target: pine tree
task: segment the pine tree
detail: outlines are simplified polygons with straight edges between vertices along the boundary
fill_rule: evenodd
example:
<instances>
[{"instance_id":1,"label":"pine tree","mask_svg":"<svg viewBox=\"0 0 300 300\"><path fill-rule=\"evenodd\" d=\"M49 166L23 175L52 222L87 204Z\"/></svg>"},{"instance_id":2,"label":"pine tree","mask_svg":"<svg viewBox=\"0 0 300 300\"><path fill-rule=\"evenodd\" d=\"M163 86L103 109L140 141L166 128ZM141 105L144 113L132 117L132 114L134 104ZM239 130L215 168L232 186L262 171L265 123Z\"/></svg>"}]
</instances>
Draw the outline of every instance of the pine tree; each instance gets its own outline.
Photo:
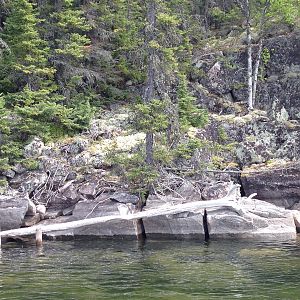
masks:
<instances>
[{"instance_id":1,"label":"pine tree","mask_svg":"<svg viewBox=\"0 0 300 300\"><path fill-rule=\"evenodd\" d=\"M26 0L10 0L8 4L9 13L5 22L4 32L1 36L8 46L10 50L5 52L3 58L0 63L0 93L3 93L2 100L10 119L8 134L6 134L0 147L0 153L2 157L6 157L12 162L22 157L22 144L26 142L31 136L36 135L48 139L73 132L86 126L89 120L80 117L78 111L83 108L66 104L64 96L58 93L58 88L55 82L54 77L56 69L49 65L50 50L46 42L41 39L38 29L40 20L38 18L32 3ZM88 113L92 110L88 107L85 107L86 112L80 111L80 114Z\"/></svg>"}]
</instances>

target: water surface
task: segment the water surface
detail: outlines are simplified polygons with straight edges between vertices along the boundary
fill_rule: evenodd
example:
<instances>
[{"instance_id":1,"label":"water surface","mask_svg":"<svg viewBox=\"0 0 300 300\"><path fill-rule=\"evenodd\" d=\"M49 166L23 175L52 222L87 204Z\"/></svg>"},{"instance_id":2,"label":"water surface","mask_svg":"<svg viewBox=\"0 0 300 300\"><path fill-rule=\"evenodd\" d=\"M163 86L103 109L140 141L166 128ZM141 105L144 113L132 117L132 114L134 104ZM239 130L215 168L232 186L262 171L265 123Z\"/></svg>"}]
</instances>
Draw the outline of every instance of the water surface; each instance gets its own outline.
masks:
<instances>
[{"instance_id":1,"label":"water surface","mask_svg":"<svg viewBox=\"0 0 300 300\"><path fill-rule=\"evenodd\" d=\"M0 261L0 300L26 299L31 300L74 299L78 300L101 299L250 299L300 299L300 240L287 242L223 241L213 241L207 244L197 241L162 241L148 240L145 245L140 245L135 241L96 240L90 241L55 242L51 241L45 243L42 250L38 250L34 247L11 246L3 245Z\"/></svg>"}]
</instances>

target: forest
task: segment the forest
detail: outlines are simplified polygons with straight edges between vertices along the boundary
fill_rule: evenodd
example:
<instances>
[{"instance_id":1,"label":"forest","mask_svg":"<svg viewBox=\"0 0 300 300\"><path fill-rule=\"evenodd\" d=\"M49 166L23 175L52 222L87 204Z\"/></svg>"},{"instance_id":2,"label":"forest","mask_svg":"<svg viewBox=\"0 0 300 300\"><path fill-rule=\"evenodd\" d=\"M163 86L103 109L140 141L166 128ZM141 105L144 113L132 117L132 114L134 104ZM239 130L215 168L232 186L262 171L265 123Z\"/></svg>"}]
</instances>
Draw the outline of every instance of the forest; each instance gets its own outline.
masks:
<instances>
[{"instance_id":1,"label":"forest","mask_svg":"<svg viewBox=\"0 0 300 300\"><path fill-rule=\"evenodd\" d=\"M157 178L160 168L187 169L185 161L192 158L196 148L215 153L210 162L213 166L221 169L224 158L233 146L226 134L220 127L217 137L208 142L190 134L190 128L203 128L210 123L211 109L194 93L193 84L199 77L207 79L213 84L220 71L221 65L232 69L236 67L225 54L209 71L195 62L195 57L200 54L208 56L219 51L244 52L248 59L240 81L233 84L244 89L243 101L247 112L255 110L259 105L256 100L257 84L263 80L263 67L270 61L271 49L265 48L265 40L272 37L279 27L287 34L299 27L300 0L232 0L228 1L214 0L113 0L109 1L77 0L0 0L0 172L6 172L18 163L30 170L37 168L37 160L24 156L24 148L35 136L47 143L74 136L87 130L92 120L100 117L103 112L113 109L114 105L128 105L130 112L132 130L145 133L145 141L129 156L114 154L114 161L134 186L145 188ZM226 39L232 34L243 37L243 41L232 44L232 39L226 45ZM203 167L198 160L196 168Z\"/></svg>"}]
</instances>

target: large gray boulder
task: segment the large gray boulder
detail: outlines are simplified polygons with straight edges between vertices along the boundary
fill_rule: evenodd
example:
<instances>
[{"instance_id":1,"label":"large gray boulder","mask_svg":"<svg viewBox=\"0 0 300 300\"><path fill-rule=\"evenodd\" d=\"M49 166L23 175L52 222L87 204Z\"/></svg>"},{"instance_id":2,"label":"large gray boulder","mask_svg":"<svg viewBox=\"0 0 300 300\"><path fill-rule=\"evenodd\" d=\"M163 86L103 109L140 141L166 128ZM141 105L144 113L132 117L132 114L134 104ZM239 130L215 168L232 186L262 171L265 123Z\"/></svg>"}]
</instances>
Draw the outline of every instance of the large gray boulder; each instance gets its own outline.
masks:
<instances>
[{"instance_id":1,"label":"large gray boulder","mask_svg":"<svg viewBox=\"0 0 300 300\"><path fill-rule=\"evenodd\" d=\"M238 211L225 207L213 208L207 209L208 217L208 226L211 238L247 238L270 239L291 239L296 238L295 214L293 212L266 202L258 200L246 198L240 198L238 201L242 210ZM186 211L173 215L165 215L147 218L143 218L143 222L147 237L152 238L195 238L200 240L204 240L203 210L196 210L192 212ZM102 195L93 200L85 200L77 203L72 216L58 218L53 222L71 221L80 220L88 218L106 216L119 216L123 213L128 213L126 207L130 206L134 208L133 204L123 204L110 200L110 195ZM123 237L129 236L134 238L135 232L133 221L121 220L112 221L66 231L49 233L48 236L56 237L57 236L72 237L76 236ZM178 198L164 197L158 198L150 197L144 210L148 210L158 208L165 205L169 206L184 203L183 198ZM47 224L52 223L53 220L46 220Z\"/></svg>"},{"instance_id":2,"label":"large gray boulder","mask_svg":"<svg viewBox=\"0 0 300 300\"><path fill-rule=\"evenodd\" d=\"M296 229L293 212L284 209L263 201L253 199L241 198L239 202L244 211L241 215L231 209L223 207L214 209L208 209L208 226L211 238L253 238L272 239L276 238L285 239L289 239L296 238ZM143 220L147 237L168 237L179 238L194 237L204 239L203 218L203 211L194 213L188 212L182 213L175 215L168 215L149 218ZM166 203L165 199L154 199L147 205L147 209L157 208ZM181 199L172 198L172 204L178 204L183 203Z\"/></svg>"},{"instance_id":3,"label":"large gray boulder","mask_svg":"<svg viewBox=\"0 0 300 300\"><path fill-rule=\"evenodd\" d=\"M138 203L139 199L139 197L138 196L127 193L121 192L115 192L114 194L110 196L110 199L117 202L122 203L129 203L134 204L134 205Z\"/></svg>"},{"instance_id":4,"label":"large gray boulder","mask_svg":"<svg viewBox=\"0 0 300 300\"><path fill-rule=\"evenodd\" d=\"M2 231L12 229L19 228L21 225L28 209L29 197L25 194L19 193L11 191L8 195L0 195L0 227Z\"/></svg>"},{"instance_id":5,"label":"large gray boulder","mask_svg":"<svg viewBox=\"0 0 300 300\"><path fill-rule=\"evenodd\" d=\"M174 215L169 215L159 216L151 218L147 218L143 219L145 229L147 237L159 238L163 237L182 238L198 238L203 239L204 237L203 220L202 215L198 213L186 212ZM164 197L160 199L152 197L147 202L145 210L154 209L159 207L163 205L167 205L172 203L173 205L180 204L184 202L182 198L178 198Z\"/></svg>"},{"instance_id":6,"label":"large gray boulder","mask_svg":"<svg viewBox=\"0 0 300 300\"><path fill-rule=\"evenodd\" d=\"M244 211L244 215L239 215L227 209L215 210L209 211L208 221L211 235L212 237L221 238L235 237L236 238L249 238L272 239L292 239L296 238L296 226L294 220L294 216L292 212L283 208L279 207L267 202L254 199L241 198L239 202L242 206Z\"/></svg>"},{"instance_id":7,"label":"large gray boulder","mask_svg":"<svg viewBox=\"0 0 300 300\"><path fill-rule=\"evenodd\" d=\"M76 204L71 216L65 217L61 217L54 220L46 220L41 223L46 224L60 223L60 222L81 220L87 218L99 217L113 215L119 216L120 214L118 207L119 203L110 199L110 195L103 194L95 199L87 200L80 201ZM131 236L135 236L135 231L133 221L120 220L116 220L99 224L75 229L61 232L60 231L56 232L47 233L47 236L51 237L64 236L62 237L79 236L87 236L110 237L118 236L120 237Z\"/></svg>"}]
</instances>

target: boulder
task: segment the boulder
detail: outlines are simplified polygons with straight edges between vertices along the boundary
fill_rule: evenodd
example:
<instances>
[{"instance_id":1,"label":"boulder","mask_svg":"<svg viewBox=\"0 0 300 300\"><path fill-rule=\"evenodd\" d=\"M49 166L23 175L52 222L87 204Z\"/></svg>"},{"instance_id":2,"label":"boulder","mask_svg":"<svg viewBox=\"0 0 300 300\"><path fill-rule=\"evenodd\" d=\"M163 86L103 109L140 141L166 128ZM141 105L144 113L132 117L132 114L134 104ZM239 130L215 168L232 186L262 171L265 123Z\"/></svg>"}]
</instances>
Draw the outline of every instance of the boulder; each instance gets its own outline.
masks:
<instances>
[{"instance_id":1,"label":"boulder","mask_svg":"<svg viewBox=\"0 0 300 300\"><path fill-rule=\"evenodd\" d=\"M111 201L112 200L121 203L125 203L137 204L138 200L139 202L139 198L138 196L127 193L121 192L117 192L110 196Z\"/></svg>"},{"instance_id":2,"label":"boulder","mask_svg":"<svg viewBox=\"0 0 300 300\"><path fill-rule=\"evenodd\" d=\"M13 170L11 169L9 170L3 171L2 174L8 178L14 178L14 177L16 174L17 173Z\"/></svg>"},{"instance_id":3,"label":"boulder","mask_svg":"<svg viewBox=\"0 0 300 300\"><path fill-rule=\"evenodd\" d=\"M26 216L35 216L37 211L36 210L36 206L33 202L33 201L29 199L28 202L28 209L26 213Z\"/></svg>"},{"instance_id":4,"label":"boulder","mask_svg":"<svg viewBox=\"0 0 300 300\"><path fill-rule=\"evenodd\" d=\"M61 194L59 194L50 199L52 200L48 203L47 207L53 210L59 210L61 211L75 204L79 201L80 198L79 197L74 199L67 198Z\"/></svg>"},{"instance_id":5,"label":"boulder","mask_svg":"<svg viewBox=\"0 0 300 300\"><path fill-rule=\"evenodd\" d=\"M42 224L48 224L59 223L65 221L72 221L81 220L87 218L100 217L102 216L115 215L119 216L120 214L118 207L119 203L115 201L110 200L110 195L103 194L95 199L79 201L76 205L71 216L60 217L54 220L48 220ZM75 236L89 236L110 237L117 236L121 237L128 236L135 236L135 231L133 221L119 220L102 223L95 225L59 232L55 232L47 233L47 236L54 238L60 236L66 237Z\"/></svg>"},{"instance_id":6,"label":"boulder","mask_svg":"<svg viewBox=\"0 0 300 300\"><path fill-rule=\"evenodd\" d=\"M44 215L46 213L46 209L45 205L40 204L36 206L36 212L42 215Z\"/></svg>"},{"instance_id":7,"label":"boulder","mask_svg":"<svg viewBox=\"0 0 300 300\"><path fill-rule=\"evenodd\" d=\"M143 221L147 237L154 238L169 238L167 237L176 238L193 238L204 239L203 219L201 214L197 213L186 212L175 215L167 215L148 218L143 219ZM182 198L178 198L164 197L160 199L153 197L147 199L147 204L144 210L154 209L159 207L165 204L169 204L171 203L175 205L183 202Z\"/></svg>"},{"instance_id":8,"label":"boulder","mask_svg":"<svg viewBox=\"0 0 300 300\"><path fill-rule=\"evenodd\" d=\"M202 192L202 199L205 200L210 200L217 199L225 197L228 193L232 185L231 184L231 183L226 182L224 183L217 183L204 187L203 191Z\"/></svg>"},{"instance_id":9,"label":"boulder","mask_svg":"<svg viewBox=\"0 0 300 300\"><path fill-rule=\"evenodd\" d=\"M70 156L68 159L69 164L74 167L82 167L86 166L90 164L91 156L92 155L88 152L83 152L79 154L74 156Z\"/></svg>"},{"instance_id":10,"label":"boulder","mask_svg":"<svg viewBox=\"0 0 300 300\"><path fill-rule=\"evenodd\" d=\"M241 180L244 192L248 196L253 193L257 193L257 198L286 208L294 208L294 205L299 202L300 196L300 164L295 162L287 163L282 162L281 164L277 164L273 166L269 166L265 164L261 165L253 166L249 168L245 168L241 176Z\"/></svg>"},{"instance_id":11,"label":"boulder","mask_svg":"<svg viewBox=\"0 0 300 300\"><path fill-rule=\"evenodd\" d=\"M241 198L239 201L243 208L244 213L240 215L236 212L228 208L224 208L208 209L208 225L211 238L260 238L264 239L271 238L290 239L296 237L296 231L293 214L289 211L269 203L263 201L245 198ZM177 238L186 237L196 237L204 240L203 218L202 216L203 212L188 212L170 216L160 216L152 218L147 218L143 220L147 237L167 237L169 236ZM158 207L166 203L166 198L162 199L153 199L147 203L146 210ZM172 203L179 204L182 200L178 198L173 198Z\"/></svg>"},{"instance_id":12,"label":"boulder","mask_svg":"<svg viewBox=\"0 0 300 300\"><path fill-rule=\"evenodd\" d=\"M34 191L39 187L46 183L48 177L47 173L40 171L34 171L32 172L27 172L17 175L11 180L10 181L10 186L14 189L18 190L20 192L26 192L29 194Z\"/></svg>"},{"instance_id":13,"label":"boulder","mask_svg":"<svg viewBox=\"0 0 300 300\"><path fill-rule=\"evenodd\" d=\"M209 234L211 238L241 238L246 239L250 238L263 239L292 239L296 238L296 228L293 212L266 202L254 199L244 198L240 198L238 201L241 207L239 213L235 210L225 207L207 209ZM147 237L152 238L195 238L200 240L204 240L203 210L196 210L192 212L186 211L173 215L166 215L144 218L143 223ZM57 218L51 222L58 223L65 221L71 221L82 220L86 218L105 216L118 216L127 214L135 208L131 203L124 204L110 199L112 195L106 195L102 195L92 200L84 200L77 203L71 216ZM74 229L62 232L55 232L47 235L52 237L61 236L67 237L74 236L123 237L128 236L135 237L135 232L133 221L121 220L114 220L95 225ZM182 204L182 199L168 197L154 198L153 196L147 200L147 205L144 210L154 209L166 205ZM48 224L52 221L47 220Z\"/></svg>"},{"instance_id":14,"label":"boulder","mask_svg":"<svg viewBox=\"0 0 300 300\"><path fill-rule=\"evenodd\" d=\"M102 195L94 200L86 200L78 202L73 211L73 214L70 218L70 220L79 220L88 217L88 218L104 216L113 215L120 215L118 208L118 202L113 201L109 199L108 195ZM135 236L135 231L133 221L117 220L87 227L79 228L74 230L75 235L102 236Z\"/></svg>"},{"instance_id":15,"label":"boulder","mask_svg":"<svg viewBox=\"0 0 300 300\"><path fill-rule=\"evenodd\" d=\"M0 195L0 226L1 230L6 230L18 228L22 225L23 220L28 209L29 197L25 194L20 193L11 191L9 195Z\"/></svg>"},{"instance_id":16,"label":"boulder","mask_svg":"<svg viewBox=\"0 0 300 300\"><path fill-rule=\"evenodd\" d=\"M197 201L201 199L201 193L199 188L190 182L189 181L185 181L176 191L176 193L174 193L174 197L178 197L178 195L179 195L189 201Z\"/></svg>"},{"instance_id":17,"label":"boulder","mask_svg":"<svg viewBox=\"0 0 300 300\"><path fill-rule=\"evenodd\" d=\"M79 138L74 139L72 142L61 147L61 152L66 154L70 154L72 155L81 153L86 150L89 145L89 141L87 139Z\"/></svg>"},{"instance_id":18,"label":"boulder","mask_svg":"<svg viewBox=\"0 0 300 300\"><path fill-rule=\"evenodd\" d=\"M99 184L95 182L89 182L84 184L78 189L79 193L83 195L86 198L90 199L94 199L96 197L98 190L98 188Z\"/></svg>"},{"instance_id":19,"label":"boulder","mask_svg":"<svg viewBox=\"0 0 300 300\"><path fill-rule=\"evenodd\" d=\"M33 216L25 216L25 217L22 223L22 227L29 227L34 225L41 221L41 215L38 213L37 213Z\"/></svg>"},{"instance_id":20,"label":"boulder","mask_svg":"<svg viewBox=\"0 0 300 300\"><path fill-rule=\"evenodd\" d=\"M28 158L33 157L37 157L41 155L44 147L44 143L43 142L40 138L36 137L32 140L32 142L25 146L24 149L24 156Z\"/></svg>"},{"instance_id":21,"label":"boulder","mask_svg":"<svg viewBox=\"0 0 300 300\"><path fill-rule=\"evenodd\" d=\"M73 185L71 184L65 189L61 191L61 195L67 199L70 200L75 203L80 199L80 195L77 190L77 188Z\"/></svg>"},{"instance_id":22,"label":"boulder","mask_svg":"<svg viewBox=\"0 0 300 300\"><path fill-rule=\"evenodd\" d=\"M13 171L18 174L22 174L22 173L26 172L26 168L21 165L23 164L17 163L19 164L15 164L12 168Z\"/></svg>"}]
</instances>

